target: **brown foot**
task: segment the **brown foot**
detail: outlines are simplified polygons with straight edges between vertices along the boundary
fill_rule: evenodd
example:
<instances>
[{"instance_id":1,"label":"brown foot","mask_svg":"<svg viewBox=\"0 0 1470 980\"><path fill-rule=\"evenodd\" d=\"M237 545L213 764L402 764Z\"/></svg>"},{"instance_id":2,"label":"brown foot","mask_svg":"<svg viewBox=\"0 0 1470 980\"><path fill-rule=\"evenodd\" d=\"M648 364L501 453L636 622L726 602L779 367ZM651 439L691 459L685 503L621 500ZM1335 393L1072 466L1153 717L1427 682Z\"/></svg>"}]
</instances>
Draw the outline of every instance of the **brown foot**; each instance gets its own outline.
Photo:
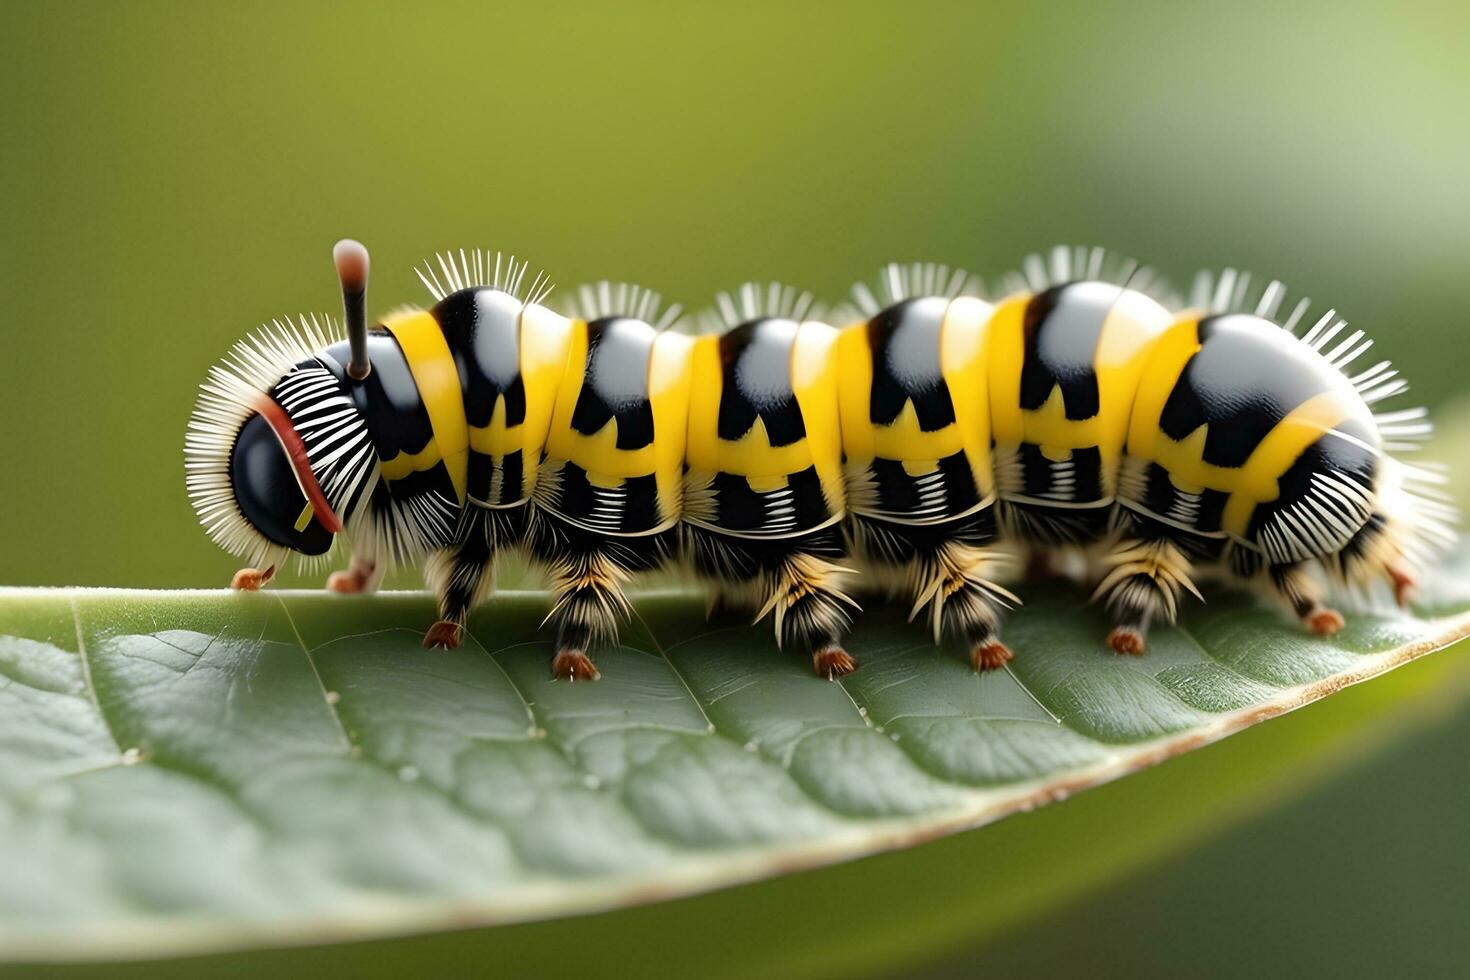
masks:
<instances>
[{"instance_id":1,"label":"brown foot","mask_svg":"<svg viewBox=\"0 0 1470 980\"><path fill-rule=\"evenodd\" d=\"M970 656L973 669L978 672L1000 669L1014 658L1014 653L1005 645L997 641L989 641L975 644L971 649Z\"/></svg>"},{"instance_id":2,"label":"brown foot","mask_svg":"<svg viewBox=\"0 0 1470 980\"><path fill-rule=\"evenodd\" d=\"M1115 654L1141 656L1146 650L1146 642L1141 631L1133 627L1118 626L1111 631L1107 639L1108 646Z\"/></svg>"},{"instance_id":3,"label":"brown foot","mask_svg":"<svg viewBox=\"0 0 1470 980\"><path fill-rule=\"evenodd\" d=\"M584 650L565 649L558 652L553 661L552 668L553 676L558 679L574 681L596 681L601 675Z\"/></svg>"},{"instance_id":4,"label":"brown foot","mask_svg":"<svg viewBox=\"0 0 1470 980\"><path fill-rule=\"evenodd\" d=\"M262 571L254 568L243 568L237 571L232 578L230 586L232 590L243 591L258 591L269 583L275 576L276 569L273 564Z\"/></svg>"},{"instance_id":5,"label":"brown foot","mask_svg":"<svg viewBox=\"0 0 1470 980\"><path fill-rule=\"evenodd\" d=\"M1320 608L1304 616L1304 621L1310 630L1319 636L1328 637L1335 635L1344 627L1345 621L1341 613L1335 610L1324 608Z\"/></svg>"},{"instance_id":6,"label":"brown foot","mask_svg":"<svg viewBox=\"0 0 1470 980\"><path fill-rule=\"evenodd\" d=\"M1387 573L1392 582L1396 602L1402 608L1406 608L1410 597L1418 584L1417 576L1405 566L1394 564L1387 567Z\"/></svg>"},{"instance_id":7,"label":"brown foot","mask_svg":"<svg viewBox=\"0 0 1470 980\"><path fill-rule=\"evenodd\" d=\"M349 571L336 571L330 574L326 582L326 589L336 594L360 594L366 586L366 581L364 577Z\"/></svg>"},{"instance_id":8,"label":"brown foot","mask_svg":"<svg viewBox=\"0 0 1470 980\"><path fill-rule=\"evenodd\" d=\"M446 620L439 620L432 625L424 636L423 645L427 649L437 648L452 650L459 648L462 640L463 628L461 624Z\"/></svg>"},{"instance_id":9,"label":"brown foot","mask_svg":"<svg viewBox=\"0 0 1470 980\"><path fill-rule=\"evenodd\" d=\"M841 646L829 645L813 652L813 668L816 675L832 680L851 673L857 669L857 662Z\"/></svg>"}]
</instances>

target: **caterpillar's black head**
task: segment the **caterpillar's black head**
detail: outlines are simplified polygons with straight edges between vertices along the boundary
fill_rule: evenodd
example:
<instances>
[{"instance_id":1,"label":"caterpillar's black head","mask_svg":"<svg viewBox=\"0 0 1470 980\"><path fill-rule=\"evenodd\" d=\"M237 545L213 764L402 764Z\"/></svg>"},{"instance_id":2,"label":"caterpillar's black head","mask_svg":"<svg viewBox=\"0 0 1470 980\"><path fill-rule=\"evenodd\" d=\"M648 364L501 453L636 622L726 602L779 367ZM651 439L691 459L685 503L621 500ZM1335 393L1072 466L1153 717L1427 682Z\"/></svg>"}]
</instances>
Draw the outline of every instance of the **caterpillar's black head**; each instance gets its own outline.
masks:
<instances>
[{"instance_id":1,"label":"caterpillar's black head","mask_svg":"<svg viewBox=\"0 0 1470 980\"><path fill-rule=\"evenodd\" d=\"M334 535L322 522L301 486L288 454L264 417L257 413L241 428L231 452L229 477L240 514L260 534L273 543L305 555L321 555L330 548Z\"/></svg>"},{"instance_id":2,"label":"caterpillar's black head","mask_svg":"<svg viewBox=\"0 0 1470 980\"><path fill-rule=\"evenodd\" d=\"M186 434L185 451L187 492L203 527L221 547L257 568L278 567L291 552L312 557L328 552L334 538L369 498L378 474L376 453L357 400L358 387L326 350L335 338L314 319L295 324L275 322L236 346L226 359L212 368L203 386Z\"/></svg>"}]
</instances>

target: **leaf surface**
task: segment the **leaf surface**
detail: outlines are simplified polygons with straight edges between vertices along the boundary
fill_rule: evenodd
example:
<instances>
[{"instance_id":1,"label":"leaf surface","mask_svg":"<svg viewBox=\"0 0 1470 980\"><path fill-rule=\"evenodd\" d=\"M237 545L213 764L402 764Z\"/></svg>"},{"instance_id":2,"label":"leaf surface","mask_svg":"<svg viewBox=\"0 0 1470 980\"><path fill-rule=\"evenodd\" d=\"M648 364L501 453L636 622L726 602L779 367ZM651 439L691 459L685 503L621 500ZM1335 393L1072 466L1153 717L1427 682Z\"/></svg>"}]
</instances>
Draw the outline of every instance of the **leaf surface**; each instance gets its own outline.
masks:
<instances>
[{"instance_id":1,"label":"leaf surface","mask_svg":"<svg viewBox=\"0 0 1470 980\"><path fill-rule=\"evenodd\" d=\"M1145 658L1118 658L1102 651L1106 624L1082 594L1060 584L1037 590L1005 630L1018 655L1006 671L974 675L958 650L936 649L892 608L863 615L849 644L862 669L836 683L813 678L804 659L774 650L765 627L710 628L691 596L646 595L621 647L599 655L599 683L551 682L543 596L503 594L476 616L460 651L424 651L418 641L433 612L427 597L26 590L0 591L0 879L0 947L11 960L148 955L379 935L560 916L681 895L909 845L1044 804L1197 747L1427 653L1470 631L1470 590L1454 570L1414 613L1359 613L1333 641L1307 636L1278 613L1239 593L1213 592L1174 629L1156 631Z\"/></svg>"}]
</instances>

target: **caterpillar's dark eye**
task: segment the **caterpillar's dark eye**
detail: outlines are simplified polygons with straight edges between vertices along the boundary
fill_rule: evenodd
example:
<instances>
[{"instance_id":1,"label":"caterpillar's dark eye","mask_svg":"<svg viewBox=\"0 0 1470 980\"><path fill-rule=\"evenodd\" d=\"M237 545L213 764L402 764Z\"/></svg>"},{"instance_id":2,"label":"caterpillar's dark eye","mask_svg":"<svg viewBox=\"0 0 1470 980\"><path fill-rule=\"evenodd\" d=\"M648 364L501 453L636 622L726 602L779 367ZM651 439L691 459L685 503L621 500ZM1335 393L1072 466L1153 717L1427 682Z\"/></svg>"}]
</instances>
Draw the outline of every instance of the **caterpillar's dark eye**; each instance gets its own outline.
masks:
<instances>
[{"instance_id":1,"label":"caterpillar's dark eye","mask_svg":"<svg viewBox=\"0 0 1470 980\"><path fill-rule=\"evenodd\" d=\"M330 548L333 536L308 509L308 502L301 490L287 454L264 418L257 413L242 428L233 447L230 472L236 500L243 515L262 535L274 542L306 555L321 555Z\"/></svg>"}]
</instances>

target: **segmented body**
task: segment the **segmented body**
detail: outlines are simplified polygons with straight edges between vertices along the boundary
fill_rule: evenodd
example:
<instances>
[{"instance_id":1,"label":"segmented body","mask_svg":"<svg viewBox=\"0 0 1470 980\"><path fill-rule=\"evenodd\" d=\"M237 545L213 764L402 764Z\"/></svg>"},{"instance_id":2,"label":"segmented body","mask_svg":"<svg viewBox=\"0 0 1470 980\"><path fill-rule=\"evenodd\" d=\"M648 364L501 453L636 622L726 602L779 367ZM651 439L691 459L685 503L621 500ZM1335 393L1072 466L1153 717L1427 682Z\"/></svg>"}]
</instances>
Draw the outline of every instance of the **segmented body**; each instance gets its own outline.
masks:
<instances>
[{"instance_id":1,"label":"segmented body","mask_svg":"<svg viewBox=\"0 0 1470 980\"><path fill-rule=\"evenodd\" d=\"M1012 655L998 640L1001 612L1019 600L997 581L1019 552L1091 545L1098 595L1114 614L1114 649L1138 653L1151 620L1172 619L1197 563L1213 562L1280 595L1314 630L1334 627L1308 564L1320 559L1344 582L1386 577L1402 590L1430 542L1448 538L1449 511L1406 492L1407 481L1424 474L1387 456L1387 445L1422 432L1416 412L1376 416L1368 404L1402 387L1382 364L1350 380L1344 369L1368 344L1329 313L1303 339L1274 322L1280 289L1273 284L1249 310L1233 277L1178 314L1139 287L1132 274L1102 277L1098 252L1038 273L994 306L945 269L891 272L881 298L860 292L861 312L832 327L790 290L749 288L724 301L724 331L691 336L652 321L657 299L635 289L584 293L583 310L564 316L516 290L523 268L483 285L484 265L449 264L432 309L395 312L368 334L368 377L351 377L346 342L303 351L264 392L301 435L308 469L295 472L305 498L276 503L264 488L289 470L273 457L248 474L239 447L270 457L263 426L243 413L230 446L235 505L268 548L319 550L321 509L340 519L369 573L392 561L425 561L443 618L430 640L452 644L470 608L489 593L496 551L523 547L550 572L560 675L595 676L587 650L615 638L631 576L680 560L709 582L718 604L773 618L779 642L811 650L818 671L832 676L854 667L840 644L853 610L854 566L902 596L935 633L963 639L977 668L1000 666ZM207 524L219 502L224 434L191 444L191 490ZM217 517L211 531L222 538L241 533Z\"/></svg>"}]
</instances>

